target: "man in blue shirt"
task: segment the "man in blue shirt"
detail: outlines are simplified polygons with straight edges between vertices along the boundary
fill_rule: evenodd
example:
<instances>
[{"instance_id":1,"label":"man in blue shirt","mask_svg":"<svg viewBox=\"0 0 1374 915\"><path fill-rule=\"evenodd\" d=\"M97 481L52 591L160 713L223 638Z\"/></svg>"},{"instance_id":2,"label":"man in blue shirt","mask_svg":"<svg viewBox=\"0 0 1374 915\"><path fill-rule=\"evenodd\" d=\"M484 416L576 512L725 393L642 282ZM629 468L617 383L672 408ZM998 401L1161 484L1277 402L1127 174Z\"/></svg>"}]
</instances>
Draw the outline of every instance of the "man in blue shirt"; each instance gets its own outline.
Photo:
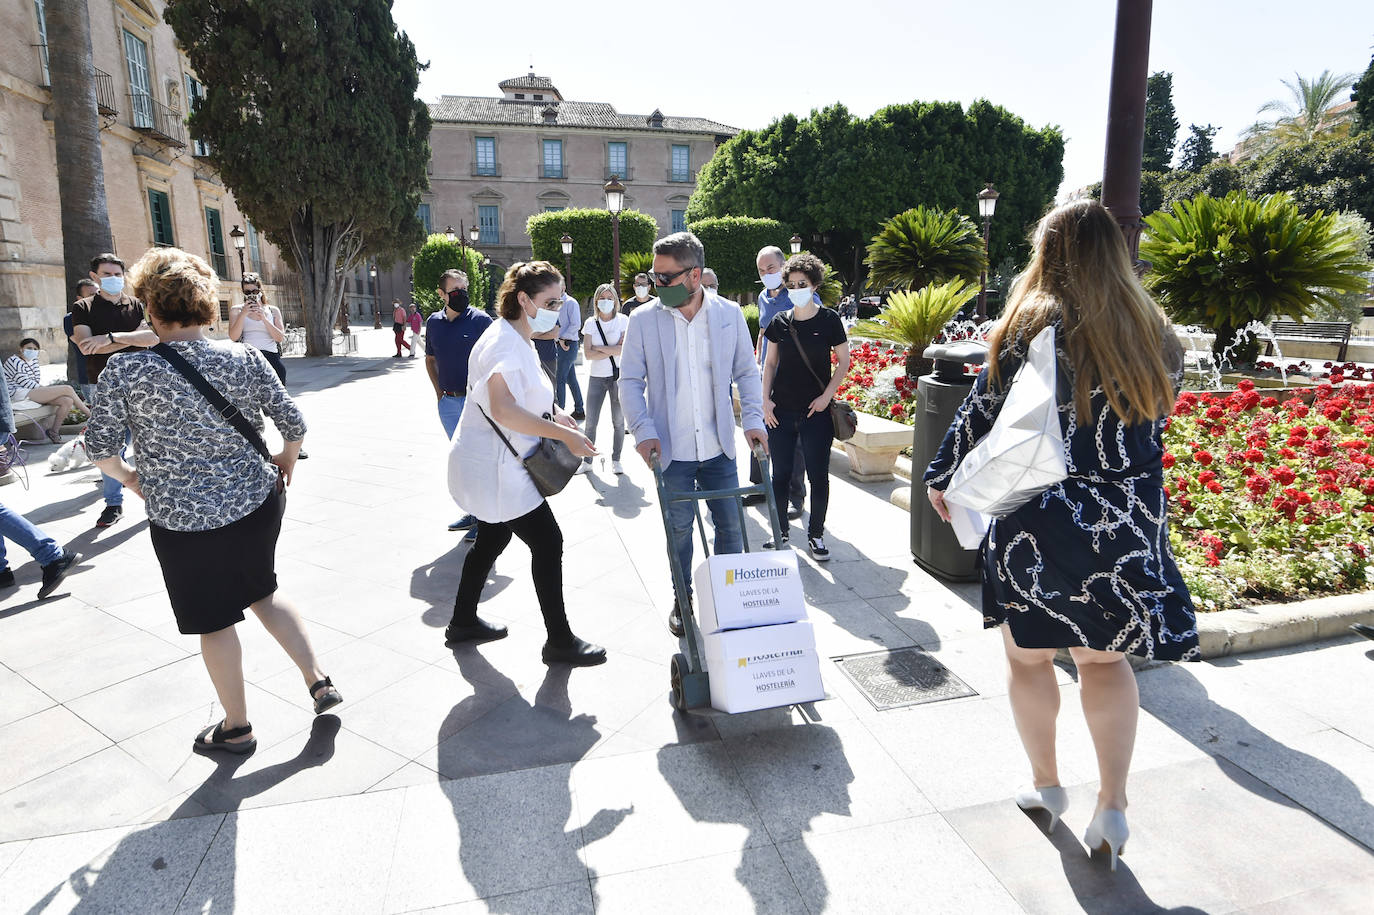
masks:
<instances>
[{"instance_id":1,"label":"man in blue shirt","mask_svg":"<svg viewBox=\"0 0 1374 915\"><path fill-rule=\"evenodd\" d=\"M565 387L572 390L575 408L571 415L577 421L585 420L584 403L579 381L576 376L575 365L581 339L582 319L580 308L576 299L565 291L558 322L555 383L557 404L562 409L565 404Z\"/></svg>"},{"instance_id":2,"label":"man in blue shirt","mask_svg":"<svg viewBox=\"0 0 1374 915\"><path fill-rule=\"evenodd\" d=\"M756 349L758 364L763 366L769 342L762 333L776 315L791 308L791 302L785 287L783 272L786 260L781 249L776 246L766 246L757 253L756 264L761 281L765 288L758 294L757 303L759 314L759 335ZM789 487L790 509L778 505L779 512L786 510L788 518L794 520L801 517L806 494L804 461L801 453L799 440ZM750 479L753 484L761 483L761 472L757 461L751 457ZM745 498L745 504L759 504L766 501L766 496L752 495ZM763 392L766 399L769 392Z\"/></svg>"},{"instance_id":3,"label":"man in blue shirt","mask_svg":"<svg viewBox=\"0 0 1374 915\"><path fill-rule=\"evenodd\" d=\"M462 271L450 269L441 276L438 289L446 304L442 310L431 315L426 322L426 368L437 398L439 416L447 437L451 440L456 429L464 407L468 382L468 362L471 351L480 336L493 322L491 316L469 305L468 278ZM477 519L469 513L448 526L451 531L468 529L467 541L476 540Z\"/></svg>"}]
</instances>

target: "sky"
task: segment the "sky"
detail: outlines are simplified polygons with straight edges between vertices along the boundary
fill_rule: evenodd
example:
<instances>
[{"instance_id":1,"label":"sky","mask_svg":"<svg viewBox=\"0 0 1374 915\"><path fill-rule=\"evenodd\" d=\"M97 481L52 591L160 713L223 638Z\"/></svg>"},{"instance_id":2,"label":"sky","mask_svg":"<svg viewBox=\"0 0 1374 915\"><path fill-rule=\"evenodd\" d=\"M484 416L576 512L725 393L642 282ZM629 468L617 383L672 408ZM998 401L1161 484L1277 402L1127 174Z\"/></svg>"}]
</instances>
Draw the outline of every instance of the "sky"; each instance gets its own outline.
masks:
<instances>
[{"instance_id":1,"label":"sky","mask_svg":"<svg viewBox=\"0 0 1374 915\"><path fill-rule=\"evenodd\" d=\"M551 78L566 100L610 102L619 112L705 117L739 128L760 128L789 112L802 116L838 101L862 118L886 105L916 101L989 99L1036 127L1058 125L1066 137L1062 194L1101 178L1115 9L1113 0L977 0L960 3L925 0L802 0L764 5L741 0L695 0L663 6L645 3L527 0L519 4L456 4L449 0L396 0L392 14L430 67L421 74L420 96L429 102L444 94L499 96L498 81L534 71ZM1215 125L1217 151L1230 150L1265 102L1288 95L1280 80L1365 70L1374 52L1374 3L1369 0L1154 0L1149 70L1171 71L1181 144L1190 123Z\"/></svg>"}]
</instances>

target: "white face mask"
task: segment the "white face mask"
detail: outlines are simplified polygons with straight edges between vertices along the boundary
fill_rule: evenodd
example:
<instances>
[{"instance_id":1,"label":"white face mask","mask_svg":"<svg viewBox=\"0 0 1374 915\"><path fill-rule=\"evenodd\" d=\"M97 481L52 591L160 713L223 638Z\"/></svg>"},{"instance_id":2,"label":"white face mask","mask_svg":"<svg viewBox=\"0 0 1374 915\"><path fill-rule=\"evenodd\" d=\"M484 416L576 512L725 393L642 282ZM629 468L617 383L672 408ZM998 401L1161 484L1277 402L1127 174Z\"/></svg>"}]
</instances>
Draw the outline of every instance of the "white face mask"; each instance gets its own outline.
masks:
<instances>
[{"instance_id":1,"label":"white face mask","mask_svg":"<svg viewBox=\"0 0 1374 915\"><path fill-rule=\"evenodd\" d=\"M637 297L643 299L649 297L650 287L646 285L637 285L634 287Z\"/></svg>"},{"instance_id":2,"label":"white face mask","mask_svg":"<svg viewBox=\"0 0 1374 915\"><path fill-rule=\"evenodd\" d=\"M558 323L559 312L546 309L538 308L534 316L529 318L530 330L536 334L546 333L554 328Z\"/></svg>"},{"instance_id":3,"label":"white face mask","mask_svg":"<svg viewBox=\"0 0 1374 915\"><path fill-rule=\"evenodd\" d=\"M787 290L789 299L794 307L804 306L812 303L813 299L813 291L809 288L804 288L800 289L791 289Z\"/></svg>"},{"instance_id":4,"label":"white face mask","mask_svg":"<svg viewBox=\"0 0 1374 915\"><path fill-rule=\"evenodd\" d=\"M105 276L100 279L100 288L107 294L111 296L120 296L125 286L125 280L123 276Z\"/></svg>"},{"instance_id":5,"label":"white face mask","mask_svg":"<svg viewBox=\"0 0 1374 915\"><path fill-rule=\"evenodd\" d=\"M26 348L22 350L22 355L25 360L37 362L39 355L39 351L31 348Z\"/></svg>"},{"instance_id":6,"label":"white face mask","mask_svg":"<svg viewBox=\"0 0 1374 915\"><path fill-rule=\"evenodd\" d=\"M761 278L765 288L771 291L776 289L783 284L783 278L781 272L765 273Z\"/></svg>"},{"instance_id":7,"label":"white face mask","mask_svg":"<svg viewBox=\"0 0 1374 915\"><path fill-rule=\"evenodd\" d=\"M615 311L615 302L611 299L599 299L596 304L598 309L602 314L609 315Z\"/></svg>"}]
</instances>

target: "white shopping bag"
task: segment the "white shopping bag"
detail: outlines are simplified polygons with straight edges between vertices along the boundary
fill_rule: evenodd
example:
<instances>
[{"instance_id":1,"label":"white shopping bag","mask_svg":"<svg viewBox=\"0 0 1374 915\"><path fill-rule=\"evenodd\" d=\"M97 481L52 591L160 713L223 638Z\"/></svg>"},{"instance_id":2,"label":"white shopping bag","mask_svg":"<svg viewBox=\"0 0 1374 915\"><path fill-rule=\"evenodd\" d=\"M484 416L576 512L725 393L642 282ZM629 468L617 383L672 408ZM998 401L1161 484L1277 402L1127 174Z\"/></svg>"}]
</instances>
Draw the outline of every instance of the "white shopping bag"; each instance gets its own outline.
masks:
<instances>
[{"instance_id":1,"label":"white shopping bag","mask_svg":"<svg viewBox=\"0 0 1374 915\"><path fill-rule=\"evenodd\" d=\"M978 512L946 499L946 508L950 516L950 522L957 539L963 548L970 550L979 548L992 520L991 516Z\"/></svg>"},{"instance_id":2,"label":"white shopping bag","mask_svg":"<svg viewBox=\"0 0 1374 915\"><path fill-rule=\"evenodd\" d=\"M1065 446L1059 420L1056 396L1057 367L1054 326L1044 328L1031 342L1026 359L1015 378L990 431L959 463L945 492L945 500L986 516L999 517L1012 512L1040 493L1066 478Z\"/></svg>"}]
</instances>

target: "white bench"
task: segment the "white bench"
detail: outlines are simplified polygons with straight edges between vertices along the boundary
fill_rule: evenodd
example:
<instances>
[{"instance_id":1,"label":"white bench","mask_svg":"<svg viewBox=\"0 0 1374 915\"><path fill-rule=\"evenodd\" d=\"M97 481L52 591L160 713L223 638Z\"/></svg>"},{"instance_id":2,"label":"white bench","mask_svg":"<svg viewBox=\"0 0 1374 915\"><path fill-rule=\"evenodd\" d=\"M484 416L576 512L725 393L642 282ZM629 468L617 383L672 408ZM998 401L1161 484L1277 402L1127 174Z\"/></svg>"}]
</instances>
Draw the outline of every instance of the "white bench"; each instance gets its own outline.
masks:
<instances>
[{"instance_id":1,"label":"white bench","mask_svg":"<svg viewBox=\"0 0 1374 915\"><path fill-rule=\"evenodd\" d=\"M913 437L913 427L901 423L859 411L857 430L852 438L842 443L850 461L849 476L861 482L881 482L893 479L896 460L902 450L912 445Z\"/></svg>"},{"instance_id":2,"label":"white bench","mask_svg":"<svg viewBox=\"0 0 1374 915\"><path fill-rule=\"evenodd\" d=\"M47 443L46 432L47 422L55 413L56 407L50 404L40 404L27 400L11 402L15 425L16 437L25 440L23 436L19 436L18 432L27 426L31 425L35 427L38 433L37 438L27 440Z\"/></svg>"}]
</instances>

